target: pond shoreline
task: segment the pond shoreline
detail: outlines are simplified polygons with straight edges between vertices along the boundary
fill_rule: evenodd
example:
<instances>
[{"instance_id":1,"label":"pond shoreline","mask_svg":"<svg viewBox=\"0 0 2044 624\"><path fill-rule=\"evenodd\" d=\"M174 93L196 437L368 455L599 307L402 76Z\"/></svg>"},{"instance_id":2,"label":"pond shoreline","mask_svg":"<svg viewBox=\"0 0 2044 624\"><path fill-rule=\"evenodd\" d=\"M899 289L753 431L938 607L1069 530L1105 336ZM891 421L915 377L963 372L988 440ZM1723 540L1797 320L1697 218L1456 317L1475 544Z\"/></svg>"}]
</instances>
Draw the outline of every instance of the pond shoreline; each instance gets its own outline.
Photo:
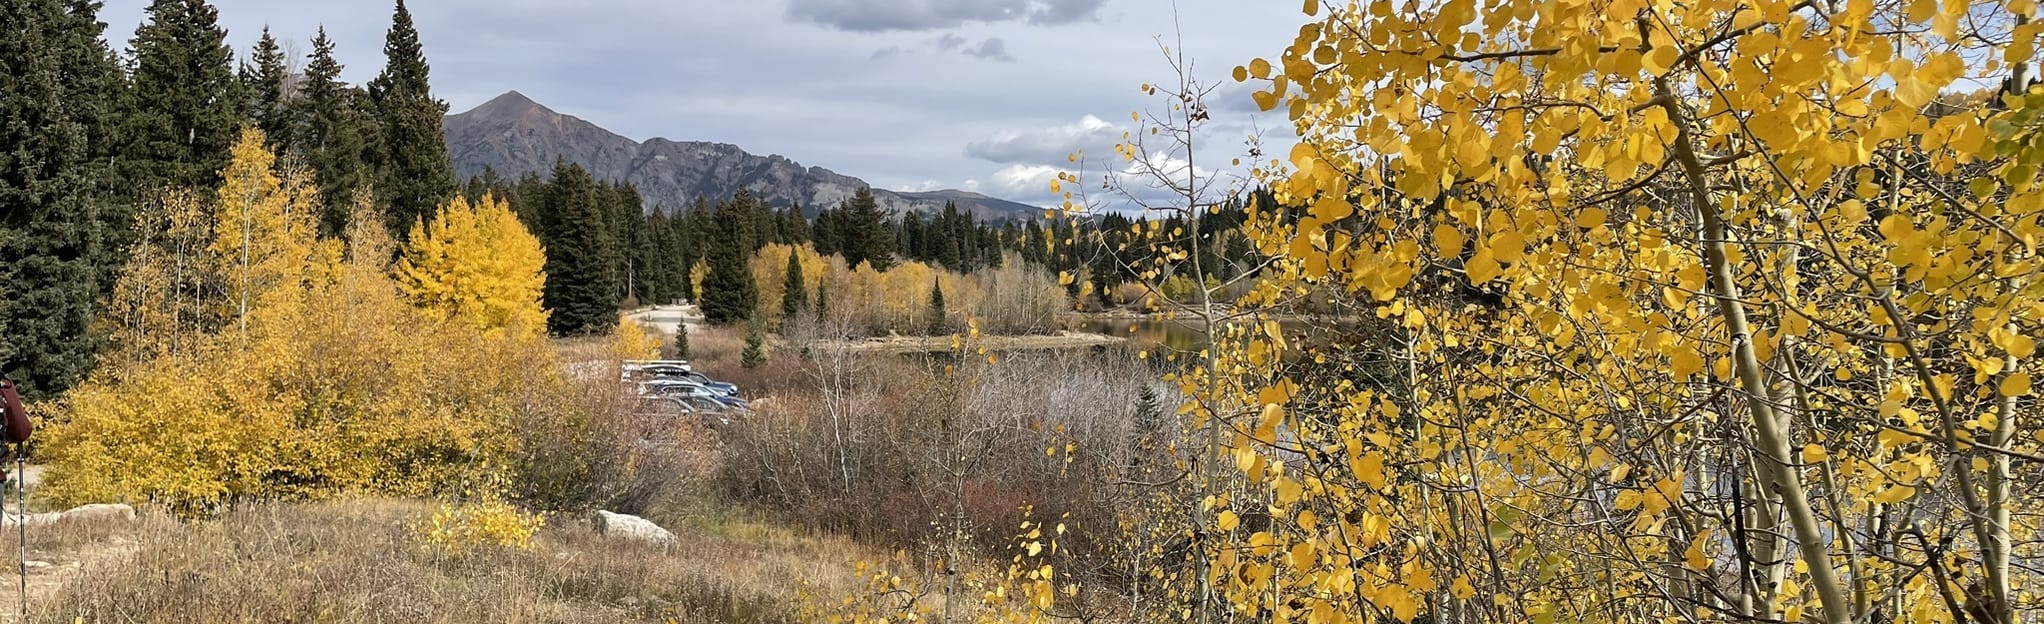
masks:
<instances>
[{"instance_id":1,"label":"pond shoreline","mask_svg":"<svg viewBox=\"0 0 2044 624\"><path fill-rule=\"evenodd\" d=\"M1008 351L1056 350L1114 346L1130 342L1128 338L1090 332L1062 331L1054 334L1003 336L984 336L964 346L975 351L981 348L993 352ZM819 341L809 347L818 350L841 348L851 352L900 354L950 352L959 346L961 338L949 335L937 336L904 336L895 335L850 341Z\"/></svg>"}]
</instances>

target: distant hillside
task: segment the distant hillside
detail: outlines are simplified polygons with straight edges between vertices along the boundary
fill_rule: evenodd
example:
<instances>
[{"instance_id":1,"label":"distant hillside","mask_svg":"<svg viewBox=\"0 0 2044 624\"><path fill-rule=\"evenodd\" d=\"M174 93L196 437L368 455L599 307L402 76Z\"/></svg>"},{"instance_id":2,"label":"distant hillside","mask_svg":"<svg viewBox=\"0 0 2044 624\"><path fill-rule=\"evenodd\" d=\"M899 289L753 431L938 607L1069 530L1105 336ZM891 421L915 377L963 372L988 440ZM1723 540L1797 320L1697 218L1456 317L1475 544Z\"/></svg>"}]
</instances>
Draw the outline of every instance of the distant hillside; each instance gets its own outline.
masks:
<instances>
[{"instance_id":1,"label":"distant hillside","mask_svg":"<svg viewBox=\"0 0 2044 624\"><path fill-rule=\"evenodd\" d=\"M513 90L469 111L445 118L446 137L458 176L465 178L478 175L488 166L507 178L550 173L557 158L581 165L599 179L624 180L636 184L649 206L689 206L699 195L715 201L746 187L778 207L799 203L811 217L820 208L837 205L867 183L820 167L806 167L780 155L757 156L731 144L700 142L680 142L659 138L638 142L581 119L553 111ZM941 210L946 201L955 202L961 210L985 219L1027 218L1040 213L1040 208L965 191L951 190L915 193L894 192L875 188L874 193L884 210L931 212Z\"/></svg>"}]
</instances>

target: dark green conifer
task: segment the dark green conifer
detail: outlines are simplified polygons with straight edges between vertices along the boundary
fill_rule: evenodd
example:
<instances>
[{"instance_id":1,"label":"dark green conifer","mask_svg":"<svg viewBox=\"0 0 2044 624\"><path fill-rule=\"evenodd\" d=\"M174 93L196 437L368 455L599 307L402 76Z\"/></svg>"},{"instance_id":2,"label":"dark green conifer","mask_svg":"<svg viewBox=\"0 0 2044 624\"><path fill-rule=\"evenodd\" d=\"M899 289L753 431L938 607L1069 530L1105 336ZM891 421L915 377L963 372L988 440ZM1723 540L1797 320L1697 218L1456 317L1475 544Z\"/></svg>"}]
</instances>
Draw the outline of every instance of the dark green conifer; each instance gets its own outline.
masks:
<instances>
[{"instance_id":1,"label":"dark green conifer","mask_svg":"<svg viewBox=\"0 0 2044 624\"><path fill-rule=\"evenodd\" d=\"M842 241L842 253L849 268L856 268L861 264L868 264L878 271L886 271L894 266L894 253L896 249L896 236L889 224L886 213L880 209L870 188L861 188L845 207L836 233Z\"/></svg>"},{"instance_id":2,"label":"dark green conifer","mask_svg":"<svg viewBox=\"0 0 2044 624\"><path fill-rule=\"evenodd\" d=\"M762 323L757 315L752 315L748 325L748 330L745 340L745 345L741 355L741 366L745 368L756 368L766 363L767 355L765 343L765 331Z\"/></svg>"},{"instance_id":3,"label":"dark green conifer","mask_svg":"<svg viewBox=\"0 0 2044 624\"><path fill-rule=\"evenodd\" d=\"M335 59L333 43L322 26L312 41L313 49L299 87L299 96L290 102L302 131L297 138L298 148L313 171L325 209L322 219L323 230L330 234L344 231L347 215L357 192L369 190L369 171L365 160L367 124L371 121L360 106L367 100L338 78L344 66Z\"/></svg>"},{"instance_id":4,"label":"dark green conifer","mask_svg":"<svg viewBox=\"0 0 2044 624\"><path fill-rule=\"evenodd\" d=\"M949 329L948 316L940 279L934 281L929 302L929 310L930 316L928 328L928 335L938 335L948 333Z\"/></svg>"},{"instance_id":5,"label":"dark green conifer","mask_svg":"<svg viewBox=\"0 0 2044 624\"><path fill-rule=\"evenodd\" d=\"M404 0L397 0L385 47L386 65L382 73L369 84L368 94L376 112L378 134L376 156L378 195L395 232L429 215L458 190L446 144L442 122L447 110L446 104L432 96L429 82L430 68L424 56L420 40Z\"/></svg>"},{"instance_id":6,"label":"dark green conifer","mask_svg":"<svg viewBox=\"0 0 2044 624\"><path fill-rule=\"evenodd\" d=\"M605 224L603 207L599 202L596 182L579 165L557 164L540 209L542 216L541 239L548 252L545 268L547 277L542 298L550 311L549 328L554 335L569 336L601 334L609 332L617 324L618 300L614 271L615 245Z\"/></svg>"},{"instance_id":7,"label":"dark green conifer","mask_svg":"<svg viewBox=\"0 0 2044 624\"><path fill-rule=\"evenodd\" d=\"M750 252L747 248L749 221L741 205L752 200L742 192L730 203L722 204L713 212L711 233L706 242L708 271L701 285L702 294L700 305L708 323L724 325L751 319L757 306L758 293L749 266Z\"/></svg>"},{"instance_id":8,"label":"dark green conifer","mask_svg":"<svg viewBox=\"0 0 2044 624\"><path fill-rule=\"evenodd\" d=\"M234 54L225 42L225 32L217 23L217 10L202 0L154 0L146 10L147 20L137 31L130 45L134 52L133 91L135 106L126 124L127 148L124 152L123 178L147 198L165 187L201 189L216 187L244 118L245 97L234 69Z\"/></svg>"},{"instance_id":9,"label":"dark green conifer","mask_svg":"<svg viewBox=\"0 0 2044 624\"><path fill-rule=\"evenodd\" d=\"M26 399L34 402L55 396L80 380L90 369L100 342L91 330L94 306L115 259L111 250L104 164L111 147L98 142L111 136L111 96L120 86L109 52L97 37L97 3L56 0L0 0L0 227L0 361L0 372L20 383Z\"/></svg>"},{"instance_id":10,"label":"dark green conifer","mask_svg":"<svg viewBox=\"0 0 2044 624\"><path fill-rule=\"evenodd\" d=\"M296 154L296 126L293 122L288 100L291 95L290 73L283 51L266 25L247 62L243 66L240 78L243 91L248 97L248 113L255 126L264 132L275 152L283 155Z\"/></svg>"},{"instance_id":11,"label":"dark green conifer","mask_svg":"<svg viewBox=\"0 0 2044 624\"><path fill-rule=\"evenodd\" d=\"M803 267L800 261L800 248L794 248L790 250L785 271L784 289L781 306L784 319L793 319L807 303L806 280L803 274Z\"/></svg>"}]
</instances>

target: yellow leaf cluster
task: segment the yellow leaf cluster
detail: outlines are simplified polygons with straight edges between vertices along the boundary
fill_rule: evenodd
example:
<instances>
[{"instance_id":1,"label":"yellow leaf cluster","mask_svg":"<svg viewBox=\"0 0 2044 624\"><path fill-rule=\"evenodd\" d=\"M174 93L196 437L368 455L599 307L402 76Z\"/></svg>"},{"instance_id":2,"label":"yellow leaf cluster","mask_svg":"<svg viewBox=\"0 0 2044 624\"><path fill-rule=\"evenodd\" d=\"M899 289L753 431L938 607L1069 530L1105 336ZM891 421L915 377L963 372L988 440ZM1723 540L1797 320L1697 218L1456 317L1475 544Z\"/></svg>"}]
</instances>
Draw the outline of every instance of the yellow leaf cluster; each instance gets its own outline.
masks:
<instances>
[{"instance_id":1,"label":"yellow leaf cluster","mask_svg":"<svg viewBox=\"0 0 2044 624\"><path fill-rule=\"evenodd\" d=\"M441 208L429 222L414 223L396 271L401 288L417 305L483 329L502 330L529 337L544 332L547 313L539 303L544 285L545 254L538 240L519 221L506 202L487 195L473 205L460 196Z\"/></svg>"}]
</instances>

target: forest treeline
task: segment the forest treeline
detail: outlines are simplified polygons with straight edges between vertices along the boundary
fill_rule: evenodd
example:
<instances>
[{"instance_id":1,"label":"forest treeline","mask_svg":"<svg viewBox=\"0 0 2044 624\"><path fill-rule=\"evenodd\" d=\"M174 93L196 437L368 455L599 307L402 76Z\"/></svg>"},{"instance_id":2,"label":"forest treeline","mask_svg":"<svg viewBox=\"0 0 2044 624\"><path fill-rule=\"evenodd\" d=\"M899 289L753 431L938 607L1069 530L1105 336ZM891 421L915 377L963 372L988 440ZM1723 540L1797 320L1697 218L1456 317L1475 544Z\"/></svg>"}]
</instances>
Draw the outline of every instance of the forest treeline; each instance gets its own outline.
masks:
<instances>
[{"instance_id":1,"label":"forest treeline","mask_svg":"<svg viewBox=\"0 0 2044 624\"><path fill-rule=\"evenodd\" d=\"M837 206L771 206L750 194L699 199L691 206L647 206L634 187L596 178L577 165L562 162L550 173L506 180L492 171L458 182L442 137L447 104L433 95L429 65L406 4L397 1L384 47L384 69L365 85L345 83L340 52L322 28L303 59L286 56L286 45L265 31L252 48L239 54L230 47L216 8L203 0L154 0L124 51L112 47L96 1L8 0L0 63L16 81L0 95L0 116L17 121L0 129L7 164L0 176L0 273L7 297L0 301L0 370L19 380L32 398L52 397L83 379L107 344L94 319L138 240L138 223L161 217L169 191L217 188L233 141L245 126L262 131L282 168L306 170L319 200L317 223L323 235L346 237L350 207L365 196L390 232L407 232L456 195L478 203L488 194L504 199L548 251L544 301L553 335L570 336L609 332L619 304L669 302L709 291L719 323L747 320L760 305L735 277L768 244L808 245L821 254L880 271L914 261L962 275L1001 266L1007 253L1066 278L1067 297L1107 307L1140 299L1145 288L1121 288L1126 282L1163 283L1136 274L1146 238L1186 229L1183 221L1149 222L1124 217L980 220L949 205L936 214L889 214L864 190ZM1248 263L1251 247L1238 235L1196 257L1208 274L1231 275ZM1239 201L1202 225L1203 236L1216 236L1242 221ZM706 289L696 275L726 279Z\"/></svg>"}]
</instances>

